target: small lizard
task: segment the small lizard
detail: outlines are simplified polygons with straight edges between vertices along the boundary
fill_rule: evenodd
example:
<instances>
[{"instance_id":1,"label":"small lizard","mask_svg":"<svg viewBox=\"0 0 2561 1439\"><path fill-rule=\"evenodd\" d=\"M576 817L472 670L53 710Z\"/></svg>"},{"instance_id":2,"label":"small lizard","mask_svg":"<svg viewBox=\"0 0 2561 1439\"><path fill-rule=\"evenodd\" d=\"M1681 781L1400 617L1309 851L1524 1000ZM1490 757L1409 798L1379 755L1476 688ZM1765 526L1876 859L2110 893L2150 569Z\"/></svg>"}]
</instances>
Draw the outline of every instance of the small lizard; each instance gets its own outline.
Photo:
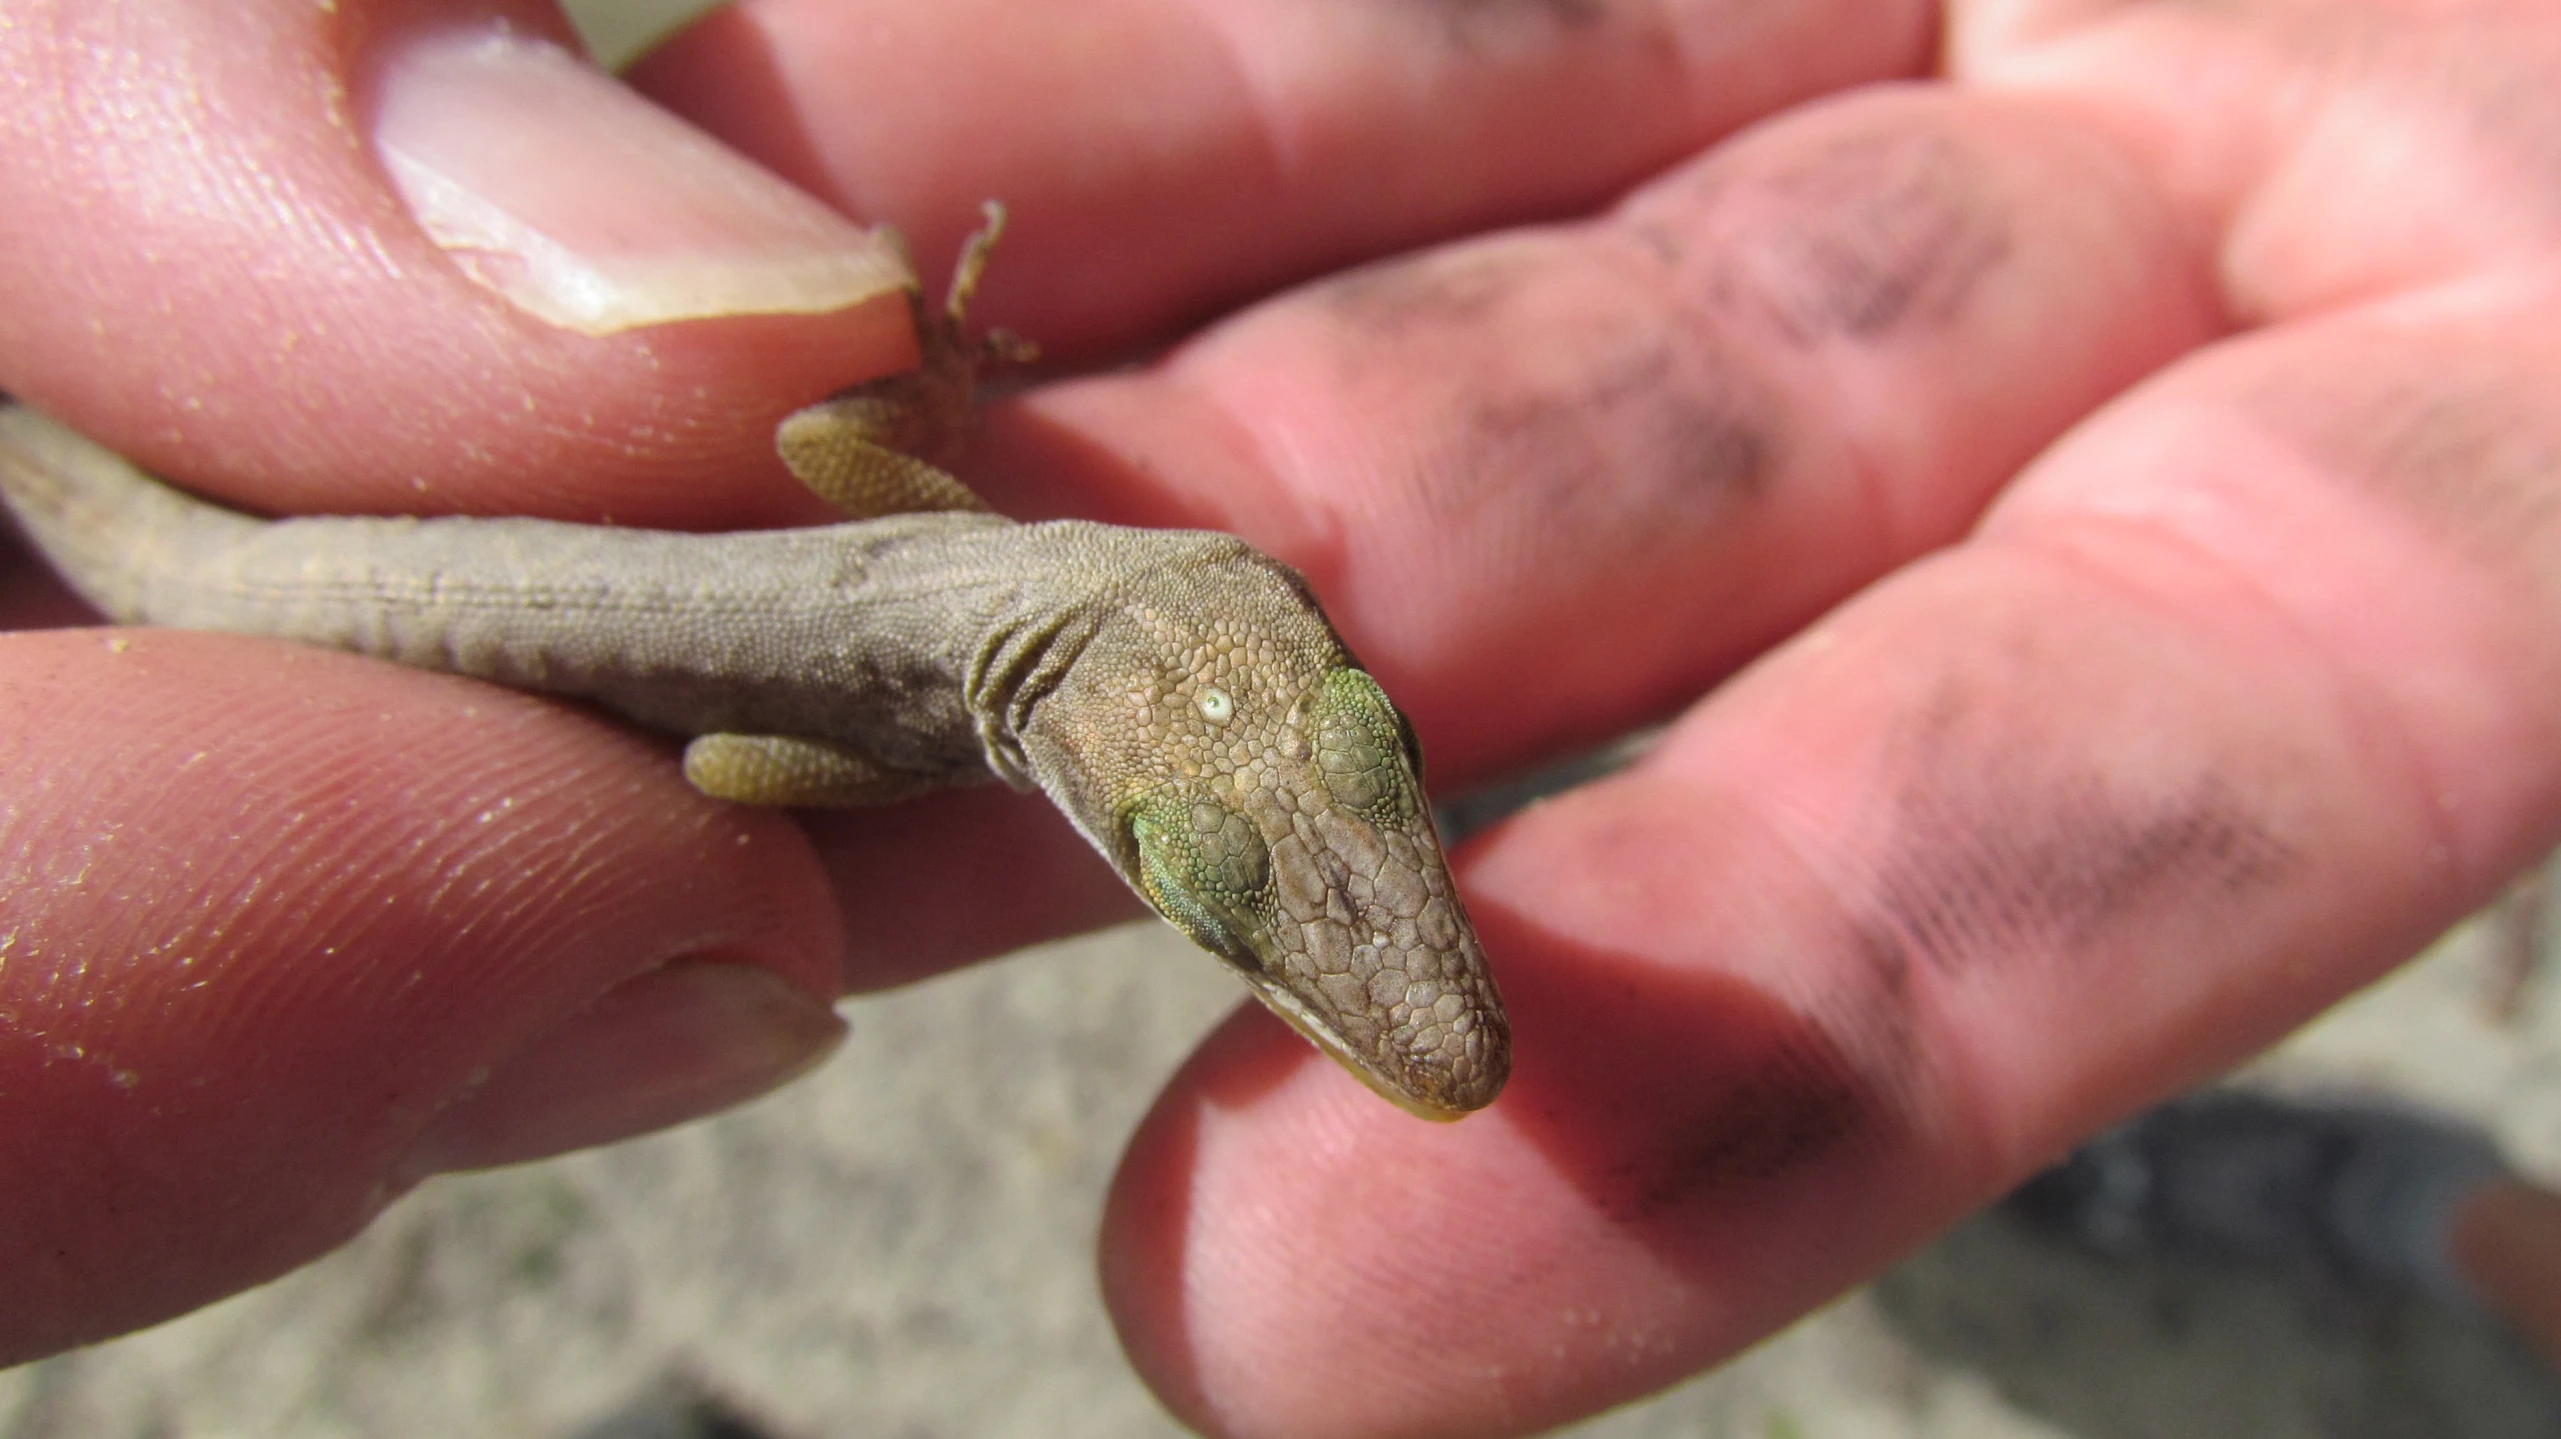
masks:
<instances>
[{"instance_id":1,"label":"small lizard","mask_svg":"<svg viewBox=\"0 0 2561 1439\"><path fill-rule=\"evenodd\" d=\"M29 408L0 404L0 492L26 534L83 597L115 620L283 637L584 700L640 724L688 736L684 773L708 795L754 804L867 805L993 777L1046 793L1152 909L1240 974L1258 999L1381 1094L1425 1118L1451 1119L1491 1102L1509 1073L1509 1026L1441 854L1410 726L1346 649L1297 573L1225 534L1004 520L933 461L963 427L981 364L1026 357L1029 347L999 331L972 342L962 320L1003 220L995 205L966 245L941 314L908 282L922 363L791 415L777 441L792 472L854 520L825 527L707 535L504 518L255 518L185 495Z\"/></svg>"}]
</instances>

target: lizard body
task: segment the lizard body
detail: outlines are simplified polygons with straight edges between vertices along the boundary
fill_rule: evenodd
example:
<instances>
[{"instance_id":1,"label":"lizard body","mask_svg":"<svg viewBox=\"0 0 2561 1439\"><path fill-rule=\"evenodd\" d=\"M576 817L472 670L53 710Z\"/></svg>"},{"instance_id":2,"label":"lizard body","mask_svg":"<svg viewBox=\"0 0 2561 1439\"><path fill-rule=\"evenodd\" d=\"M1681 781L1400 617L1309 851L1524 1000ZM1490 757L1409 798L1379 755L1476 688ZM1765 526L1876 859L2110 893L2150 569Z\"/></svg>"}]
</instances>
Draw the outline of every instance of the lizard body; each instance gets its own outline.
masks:
<instances>
[{"instance_id":1,"label":"lizard body","mask_svg":"<svg viewBox=\"0 0 2561 1439\"><path fill-rule=\"evenodd\" d=\"M0 408L0 499L73 587L115 620L273 635L586 700L640 724L690 736L686 774L710 794L758 803L871 803L994 776L1045 792L1151 907L1238 972L1259 999L1382 1094L1424 1117L1452 1118L1490 1102L1508 1074L1508 1023L1442 859L1408 725L1346 650L1296 573L1229 536L1062 521L1022 525L985 512L958 481L915 456L965 414L976 361L1024 348L1002 335L975 347L960 338L960 313L997 227L993 209L939 318L915 302L925 364L791 417L781 435L792 468L829 499L877 517L806 529L699 535L518 519L250 518L175 491L108 451L23 407Z\"/></svg>"}]
</instances>

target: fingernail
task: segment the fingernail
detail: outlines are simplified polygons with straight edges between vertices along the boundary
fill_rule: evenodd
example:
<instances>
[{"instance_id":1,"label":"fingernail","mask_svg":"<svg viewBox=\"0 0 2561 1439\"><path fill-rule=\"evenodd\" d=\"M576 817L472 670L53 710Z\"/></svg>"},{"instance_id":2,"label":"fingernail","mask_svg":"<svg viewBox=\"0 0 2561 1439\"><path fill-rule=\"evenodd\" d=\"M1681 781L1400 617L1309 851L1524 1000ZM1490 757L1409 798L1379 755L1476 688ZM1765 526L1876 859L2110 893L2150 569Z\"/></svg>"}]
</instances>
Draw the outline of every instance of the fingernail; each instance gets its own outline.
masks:
<instances>
[{"instance_id":1,"label":"fingernail","mask_svg":"<svg viewBox=\"0 0 2561 1439\"><path fill-rule=\"evenodd\" d=\"M813 1067L840 1043L847 1027L832 1011L770 972L743 964L675 964L623 983L498 1070L435 1117L402 1166L402 1179L523 1161L632 1136L718 1111L780 1085Z\"/></svg>"},{"instance_id":2,"label":"fingernail","mask_svg":"<svg viewBox=\"0 0 2561 1439\"><path fill-rule=\"evenodd\" d=\"M830 312L904 288L908 273L894 246L630 91L560 46L506 29L419 34L385 57L372 138L389 174L426 233L480 283L548 323L593 335L716 315Z\"/></svg>"}]
</instances>

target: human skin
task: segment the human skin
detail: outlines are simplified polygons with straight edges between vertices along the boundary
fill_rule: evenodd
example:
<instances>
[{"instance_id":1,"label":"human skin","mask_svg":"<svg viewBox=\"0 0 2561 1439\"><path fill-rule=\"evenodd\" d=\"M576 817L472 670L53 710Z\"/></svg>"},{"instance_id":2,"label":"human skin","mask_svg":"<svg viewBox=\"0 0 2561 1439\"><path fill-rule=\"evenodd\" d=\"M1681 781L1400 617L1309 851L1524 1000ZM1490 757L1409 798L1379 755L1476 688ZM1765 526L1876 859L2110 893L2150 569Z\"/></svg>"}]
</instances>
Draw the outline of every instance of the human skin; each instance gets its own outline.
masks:
<instances>
[{"instance_id":1,"label":"human skin","mask_svg":"<svg viewBox=\"0 0 2561 1439\"><path fill-rule=\"evenodd\" d=\"M2247 1055L2412 953L2561 833L2561 340L2551 249L2561 218L2561 16L2528 0L2220 3L1384 4L762 0L707 23L639 67L638 85L826 199L943 257L992 194L1017 224L980 310L1072 361L1163 351L1144 366L1039 384L995 407L962 475L1008 513L1230 528L1306 571L1350 643L1414 721L1441 790L1665 716L1668 735L1635 769L1528 811L1453 856L1516 1023L1511 1090L1463 1124L1418 1125L1253 1012L1224 1025L1172 1081L1125 1158L1102 1233L1104 1289L1134 1364L1187 1422L1226 1435L1497 1435L1545 1428L1711 1365L1878 1268L2107 1121ZM23 632L0 642L0 894L0 1273L28 1277L0 1318L0 1358L36 1354L176 1313L322 1253L425 1173L550 1153L710 1110L799 1070L833 1034L823 1003L1129 912L1111 877L1058 821L1003 793L802 822L694 796L658 742L548 702L357 660L212 635ZM905 358L871 312L715 316L593 337L542 323L462 275L386 185L362 133L386 67L436 26L558 27L530 5L0 3L0 385L195 488L262 510L500 511L702 528L811 519L768 449L781 413ZM29 580L12 614L63 613Z\"/></svg>"}]
</instances>

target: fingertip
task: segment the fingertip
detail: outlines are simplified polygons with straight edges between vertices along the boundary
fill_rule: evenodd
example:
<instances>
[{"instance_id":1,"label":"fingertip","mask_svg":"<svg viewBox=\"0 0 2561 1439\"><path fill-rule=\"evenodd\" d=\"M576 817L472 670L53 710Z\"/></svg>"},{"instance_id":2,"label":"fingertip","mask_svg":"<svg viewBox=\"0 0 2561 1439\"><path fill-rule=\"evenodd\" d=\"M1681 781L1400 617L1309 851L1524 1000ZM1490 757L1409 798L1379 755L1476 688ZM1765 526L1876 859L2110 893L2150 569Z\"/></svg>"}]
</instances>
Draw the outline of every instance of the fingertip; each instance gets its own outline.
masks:
<instances>
[{"instance_id":1,"label":"fingertip","mask_svg":"<svg viewBox=\"0 0 2561 1439\"><path fill-rule=\"evenodd\" d=\"M900 985L1027 945L1128 920L1145 912L1126 885L1047 799L989 784L876 809L805 812L801 820L842 904L848 951L843 982L850 992L868 992Z\"/></svg>"},{"instance_id":2,"label":"fingertip","mask_svg":"<svg viewBox=\"0 0 2561 1439\"><path fill-rule=\"evenodd\" d=\"M787 817L716 804L686 790L664 748L561 706L460 680L252 639L150 631L54 631L0 642L0 749L23 782L0 821L0 885L12 913L0 956L0 1082L14 1114L0 1141L0 1267L17 1277L0 1321L0 1356L24 1358L166 1317L306 1261L356 1230L425 1168L518 1159L701 1113L785 1078L831 1044L843 941L823 870Z\"/></svg>"},{"instance_id":3,"label":"fingertip","mask_svg":"<svg viewBox=\"0 0 2561 1439\"><path fill-rule=\"evenodd\" d=\"M772 425L816 396L913 361L902 269L883 243L575 60L547 8L505 0L402 8L256 6L232 11L149 0L0 32L10 72L47 77L11 115L15 143L0 147L0 274L18 300L0 315L0 384L152 468L250 508L284 511L537 513L678 527L807 521L817 512L772 454Z\"/></svg>"},{"instance_id":4,"label":"fingertip","mask_svg":"<svg viewBox=\"0 0 2561 1439\"><path fill-rule=\"evenodd\" d=\"M515 1054L437 1114L396 1169L404 1185L435 1173L498 1166L620 1140L716 1112L784 1084L819 1064L842 1043L848 1027L824 1002L771 972L746 964L682 958L622 982Z\"/></svg>"},{"instance_id":5,"label":"fingertip","mask_svg":"<svg viewBox=\"0 0 2561 1439\"><path fill-rule=\"evenodd\" d=\"M1205 1433L1216 1433L1192 1340L1191 1286L1185 1279L1185 1256L1191 1248L1195 1195L1190 1181L1198 1164L1202 1107L1181 1097L1178 1085L1151 1108L1132 1137L1106 1198L1098 1239L1098 1275L1108 1317L1133 1368L1167 1408L1186 1424Z\"/></svg>"},{"instance_id":6,"label":"fingertip","mask_svg":"<svg viewBox=\"0 0 2561 1439\"><path fill-rule=\"evenodd\" d=\"M1747 826L1722 843L1684 797L1653 806L1642 782L1579 803L1542 805L1537 823L1461 854L1462 884L1514 1019L1514 1078L1496 1104L1453 1125L1425 1125L1381 1102L1261 1015L1241 1016L1204 1045L1133 1139L1105 1216L1104 1289L1134 1366L1184 1420L1216 1434L1529 1433L1636 1397L1750 1342L1909 1244L1966 1202L1974 1179L1956 1136L1934 1136L1931 1081L1891 1022L1894 996L1788 971L1833 967L1855 982L1855 953L1820 893L1754 881L1772 868Z\"/></svg>"},{"instance_id":7,"label":"fingertip","mask_svg":"<svg viewBox=\"0 0 2561 1439\"><path fill-rule=\"evenodd\" d=\"M424 232L477 283L547 325L592 335L737 315L822 314L902 294L910 278L895 247L624 87L558 44L502 27L406 32L377 57L371 137L395 191Z\"/></svg>"},{"instance_id":8,"label":"fingertip","mask_svg":"<svg viewBox=\"0 0 2561 1439\"><path fill-rule=\"evenodd\" d=\"M1509 1243L1539 1184L1509 1186L1504 1157L1515 1141L1503 1102L1451 1125L1426 1122L1388 1104L1258 1008L1224 1024L1182 1070L1132 1139L1107 1203L1101 1241L1103 1294L1131 1364L1171 1411L1206 1434L1483 1433L1488 1395L1472 1382L1512 1325L1490 1317L1482 1302L1516 1274Z\"/></svg>"}]
</instances>

